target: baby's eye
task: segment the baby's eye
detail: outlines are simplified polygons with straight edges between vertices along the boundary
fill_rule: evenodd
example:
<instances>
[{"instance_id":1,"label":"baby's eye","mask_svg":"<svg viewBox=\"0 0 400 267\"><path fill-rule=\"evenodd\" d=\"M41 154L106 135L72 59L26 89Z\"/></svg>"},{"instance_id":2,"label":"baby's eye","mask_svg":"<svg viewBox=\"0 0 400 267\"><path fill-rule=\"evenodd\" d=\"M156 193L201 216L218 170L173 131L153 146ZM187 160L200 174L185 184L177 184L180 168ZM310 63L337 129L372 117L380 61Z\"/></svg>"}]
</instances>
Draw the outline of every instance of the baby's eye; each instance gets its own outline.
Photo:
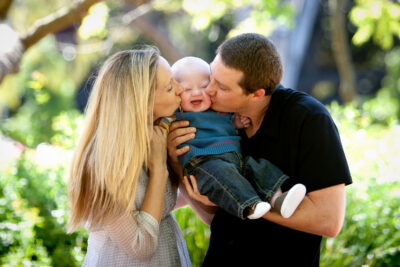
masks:
<instances>
[{"instance_id":1,"label":"baby's eye","mask_svg":"<svg viewBox=\"0 0 400 267\"><path fill-rule=\"evenodd\" d=\"M187 92L191 91L193 89L189 88L185 88L184 91Z\"/></svg>"},{"instance_id":2,"label":"baby's eye","mask_svg":"<svg viewBox=\"0 0 400 267\"><path fill-rule=\"evenodd\" d=\"M207 82L203 82L201 85L201 88L207 88L208 84L209 86L210 81L205 81Z\"/></svg>"}]
</instances>

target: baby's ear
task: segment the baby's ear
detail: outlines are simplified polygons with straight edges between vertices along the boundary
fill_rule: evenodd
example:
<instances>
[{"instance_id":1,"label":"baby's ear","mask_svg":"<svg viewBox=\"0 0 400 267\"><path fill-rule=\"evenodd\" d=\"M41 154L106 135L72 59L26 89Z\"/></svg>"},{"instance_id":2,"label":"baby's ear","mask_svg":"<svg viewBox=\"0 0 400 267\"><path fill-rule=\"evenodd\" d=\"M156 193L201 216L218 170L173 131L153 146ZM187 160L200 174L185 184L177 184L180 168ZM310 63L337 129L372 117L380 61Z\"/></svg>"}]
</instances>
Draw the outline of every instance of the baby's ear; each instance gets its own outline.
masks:
<instances>
[{"instance_id":1,"label":"baby's ear","mask_svg":"<svg viewBox=\"0 0 400 267\"><path fill-rule=\"evenodd\" d=\"M263 88L259 89L258 89L252 93L252 96L253 102L257 102L262 99L265 95L265 89L261 89Z\"/></svg>"}]
</instances>

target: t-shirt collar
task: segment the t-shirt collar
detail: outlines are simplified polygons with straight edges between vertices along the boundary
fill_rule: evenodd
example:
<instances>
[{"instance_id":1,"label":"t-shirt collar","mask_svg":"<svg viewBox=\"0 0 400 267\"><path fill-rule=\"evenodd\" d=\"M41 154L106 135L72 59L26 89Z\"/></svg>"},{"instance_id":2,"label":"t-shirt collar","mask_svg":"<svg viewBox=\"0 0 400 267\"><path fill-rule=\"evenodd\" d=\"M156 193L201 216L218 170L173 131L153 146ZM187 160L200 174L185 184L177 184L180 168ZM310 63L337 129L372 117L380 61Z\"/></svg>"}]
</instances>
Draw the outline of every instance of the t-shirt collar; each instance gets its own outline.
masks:
<instances>
[{"instance_id":1,"label":"t-shirt collar","mask_svg":"<svg viewBox=\"0 0 400 267\"><path fill-rule=\"evenodd\" d=\"M260 134L265 135L272 137L279 137L279 121L281 116L283 104L282 106L282 99L280 96L284 90L284 88L282 85L278 85L277 87L272 94L268 109L267 110L262 123L256 134Z\"/></svg>"}]
</instances>

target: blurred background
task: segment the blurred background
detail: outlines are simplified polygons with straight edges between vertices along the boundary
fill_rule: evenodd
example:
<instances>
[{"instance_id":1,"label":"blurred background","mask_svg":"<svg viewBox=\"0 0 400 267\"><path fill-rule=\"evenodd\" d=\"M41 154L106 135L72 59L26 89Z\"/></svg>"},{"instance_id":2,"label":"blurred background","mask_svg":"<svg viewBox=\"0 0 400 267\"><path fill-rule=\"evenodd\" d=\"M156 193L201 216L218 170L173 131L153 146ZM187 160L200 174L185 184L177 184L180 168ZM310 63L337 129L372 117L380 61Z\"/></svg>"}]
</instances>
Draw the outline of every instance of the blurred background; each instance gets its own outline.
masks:
<instances>
[{"instance_id":1,"label":"blurred background","mask_svg":"<svg viewBox=\"0 0 400 267\"><path fill-rule=\"evenodd\" d=\"M69 161L82 125L83 112L97 69L107 57L119 50L132 48L141 44L153 44L159 47L163 56L172 64L182 56L193 55L212 62L217 46L225 39L243 32L256 32L269 36L278 48L284 63L283 85L311 94L325 105L331 113L339 129L354 183L347 187L347 206L345 223L341 232L336 238L324 238L321 250L321 266L400 266L400 124L400 0L281 0L153 0L110 0L106 1L92 0L0 0L0 266L81 266L86 250L87 233L84 229L71 235L66 234L67 207L66 184ZM189 207L174 212L184 234L194 266L200 266L208 246L210 231L194 214Z\"/></svg>"}]
</instances>

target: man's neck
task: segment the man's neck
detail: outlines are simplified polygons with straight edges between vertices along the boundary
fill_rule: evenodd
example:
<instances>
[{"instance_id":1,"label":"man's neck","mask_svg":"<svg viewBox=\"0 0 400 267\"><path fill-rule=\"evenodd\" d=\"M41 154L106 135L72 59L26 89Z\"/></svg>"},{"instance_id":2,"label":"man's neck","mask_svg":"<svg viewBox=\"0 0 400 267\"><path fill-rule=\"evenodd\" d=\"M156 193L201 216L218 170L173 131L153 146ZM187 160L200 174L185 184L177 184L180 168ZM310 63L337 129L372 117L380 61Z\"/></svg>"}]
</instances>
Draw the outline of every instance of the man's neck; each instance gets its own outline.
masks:
<instances>
[{"instance_id":1,"label":"man's neck","mask_svg":"<svg viewBox=\"0 0 400 267\"><path fill-rule=\"evenodd\" d=\"M268 95L262 100L258 102L251 105L248 110L245 111L242 115L249 117L251 121L251 125L247 128L245 129L246 133L246 134L249 138L256 134L262 123L269 106L271 99L271 95Z\"/></svg>"}]
</instances>

